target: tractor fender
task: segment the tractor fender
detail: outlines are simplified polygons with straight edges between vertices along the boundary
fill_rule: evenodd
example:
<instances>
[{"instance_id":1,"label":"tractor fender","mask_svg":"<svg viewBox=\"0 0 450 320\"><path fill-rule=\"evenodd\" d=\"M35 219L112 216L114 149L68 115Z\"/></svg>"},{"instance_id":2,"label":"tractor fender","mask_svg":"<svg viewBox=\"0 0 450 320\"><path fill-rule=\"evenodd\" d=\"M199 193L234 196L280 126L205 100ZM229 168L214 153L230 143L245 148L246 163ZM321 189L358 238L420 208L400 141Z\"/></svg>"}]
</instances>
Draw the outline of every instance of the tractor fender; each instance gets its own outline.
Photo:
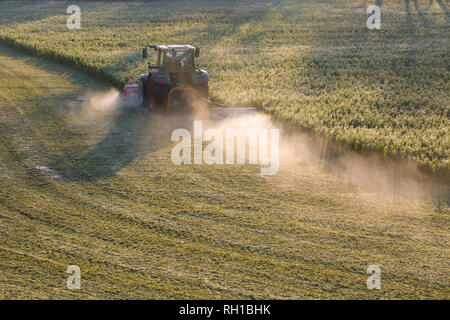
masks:
<instances>
[{"instance_id":1,"label":"tractor fender","mask_svg":"<svg viewBox=\"0 0 450 320\"><path fill-rule=\"evenodd\" d=\"M195 72L194 81L195 88L198 94L202 97L208 99L208 95L209 87L208 89L209 78L208 74L205 70L199 69L198 68Z\"/></svg>"},{"instance_id":2,"label":"tractor fender","mask_svg":"<svg viewBox=\"0 0 450 320\"><path fill-rule=\"evenodd\" d=\"M209 81L209 77L207 72L206 71L201 69L197 69L195 72L195 76L193 77L194 83L198 85L205 84L207 85Z\"/></svg>"},{"instance_id":3,"label":"tractor fender","mask_svg":"<svg viewBox=\"0 0 450 320\"><path fill-rule=\"evenodd\" d=\"M165 74L167 73L162 72L159 70L153 70L152 72L151 70L150 76L152 79L152 81L158 84L164 84L169 85L170 83L170 78Z\"/></svg>"}]
</instances>

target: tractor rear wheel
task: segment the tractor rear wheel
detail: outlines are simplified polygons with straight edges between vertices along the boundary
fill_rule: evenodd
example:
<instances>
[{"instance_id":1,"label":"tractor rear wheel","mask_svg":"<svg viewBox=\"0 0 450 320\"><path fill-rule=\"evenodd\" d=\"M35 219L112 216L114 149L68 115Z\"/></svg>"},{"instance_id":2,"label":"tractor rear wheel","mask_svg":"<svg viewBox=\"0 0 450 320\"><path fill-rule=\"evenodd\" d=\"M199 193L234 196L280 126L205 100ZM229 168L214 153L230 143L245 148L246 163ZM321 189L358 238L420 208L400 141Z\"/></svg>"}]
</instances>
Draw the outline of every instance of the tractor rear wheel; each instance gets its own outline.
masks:
<instances>
[{"instance_id":1,"label":"tractor rear wheel","mask_svg":"<svg viewBox=\"0 0 450 320\"><path fill-rule=\"evenodd\" d=\"M168 87L163 85L158 84L152 81L149 81L148 96L148 105L151 110L165 110L167 105L168 91Z\"/></svg>"},{"instance_id":2,"label":"tractor rear wheel","mask_svg":"<svg viewBox=\"0 0 450 320\"><path fill-rule=\"evenodd\" d=\"M148 97L147 90L145 90L145 84L143 79L140 79L139 84L139 93L140 105L145 108L148 107Z\"/></svg>"},{"instance_id":3,"label":"tractor rear wheel","mask_svg":"<svg viewBox=\"0 0 450 320\"><path fill-rule=\"evenodd\" d=\"M167 98L169 94L169 88L166 86L158 84L153 82L153 105L152 109L157 110L165 110L167 106Z\"/></svg>"}]
</instances>

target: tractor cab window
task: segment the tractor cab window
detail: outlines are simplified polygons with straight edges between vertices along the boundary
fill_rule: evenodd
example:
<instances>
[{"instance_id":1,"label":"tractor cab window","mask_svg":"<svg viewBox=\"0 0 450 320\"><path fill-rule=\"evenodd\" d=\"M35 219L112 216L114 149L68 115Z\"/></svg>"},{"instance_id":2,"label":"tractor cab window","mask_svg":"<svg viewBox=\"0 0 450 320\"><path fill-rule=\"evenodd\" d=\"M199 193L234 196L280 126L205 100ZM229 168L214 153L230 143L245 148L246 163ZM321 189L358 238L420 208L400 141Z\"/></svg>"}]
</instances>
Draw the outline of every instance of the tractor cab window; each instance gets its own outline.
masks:
<instances>
[{"instance_id":1,"label":"tractor cab window","mask_svg":"<svg viewBox=\"0 0 450 320\"><path fill-rule=\"evenodd\" d=\"M193 52L189 51L168 51L166 54L166 59L165 63L166 69L170 72L191 71L194 67L194 59Z\"/></svg>"},{"instance_id":2,"label":"tractor cab window","mask_svg":"<svg viewBox=\"0 0 450 320\"><path fill-rule=\"evenodd\" d=\"M153 66L157 68L161 66L162 65L160 60L161 52L157 51L158 52L151 53L150 58L149 56L150 60L149 61L151 66Z\"/></svg>"}]
</instances>

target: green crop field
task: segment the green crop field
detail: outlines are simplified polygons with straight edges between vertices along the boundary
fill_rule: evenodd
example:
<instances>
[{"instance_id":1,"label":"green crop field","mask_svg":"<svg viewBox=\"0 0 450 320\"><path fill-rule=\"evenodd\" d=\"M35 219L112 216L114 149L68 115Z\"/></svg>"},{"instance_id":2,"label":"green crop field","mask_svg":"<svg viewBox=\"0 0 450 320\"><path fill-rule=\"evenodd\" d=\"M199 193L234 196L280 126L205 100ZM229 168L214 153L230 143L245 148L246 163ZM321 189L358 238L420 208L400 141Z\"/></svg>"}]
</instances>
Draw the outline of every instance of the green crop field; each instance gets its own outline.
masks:
<instances>
[{"instance_id":1,"label":"green crop field","mask_svg":"<svg viewBox=\"0 0 450 320\"><path fill-rule=\"evenodd\" d=\"M140 49L144 44L159 43L190 43L202 46L201 64L211 75L211 95L214 100L238 104L251 104L265 111L358 149L376 150L397 157L412 159L426 168L448 172L450 143L449 132L449 110L450 92L449 65L450 33L447 4L442 1L408 0L378 1L382 9L382 30L367 30L366 25L368 2L359 0L325 1L243 2L230 1L147 3L81 3L82 25L81 30L68 30L66 26L68 2L0 2L0 38L6 43L21 47L70 65L76 65L118 85L144 71L146 65L140 58Z\"/></svg>"}]
</instances>

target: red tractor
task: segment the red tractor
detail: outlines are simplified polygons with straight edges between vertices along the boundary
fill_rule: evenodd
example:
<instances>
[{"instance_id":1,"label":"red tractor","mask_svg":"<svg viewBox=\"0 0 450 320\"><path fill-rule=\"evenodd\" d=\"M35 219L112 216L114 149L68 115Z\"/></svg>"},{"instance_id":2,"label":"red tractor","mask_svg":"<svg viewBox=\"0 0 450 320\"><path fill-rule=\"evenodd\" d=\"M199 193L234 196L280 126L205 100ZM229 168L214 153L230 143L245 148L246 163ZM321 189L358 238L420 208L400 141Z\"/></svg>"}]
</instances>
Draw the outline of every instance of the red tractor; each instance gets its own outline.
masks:
<instances>
[{"instance_id":1,"label":"red tractor","mask_svg":"<svg viewBox=\"0 0 450 320\"><path fill-rule=\"evenodd\" d=\"M200 105L204 108L208 106L208 73L200 68L195 63L195 58L199 57L200 48L189 45L150 45L149 48L155 51L150 57L151 61L148 62L149 74L141 74L137 85L132 83L124 87L124 93L125 97L135 90L141 105L148 108L153 111L162 111L173 109L192 110L193 104ZM143 59L149 58L147 47L143 47Z\"/></svg>"}]
</instances>

